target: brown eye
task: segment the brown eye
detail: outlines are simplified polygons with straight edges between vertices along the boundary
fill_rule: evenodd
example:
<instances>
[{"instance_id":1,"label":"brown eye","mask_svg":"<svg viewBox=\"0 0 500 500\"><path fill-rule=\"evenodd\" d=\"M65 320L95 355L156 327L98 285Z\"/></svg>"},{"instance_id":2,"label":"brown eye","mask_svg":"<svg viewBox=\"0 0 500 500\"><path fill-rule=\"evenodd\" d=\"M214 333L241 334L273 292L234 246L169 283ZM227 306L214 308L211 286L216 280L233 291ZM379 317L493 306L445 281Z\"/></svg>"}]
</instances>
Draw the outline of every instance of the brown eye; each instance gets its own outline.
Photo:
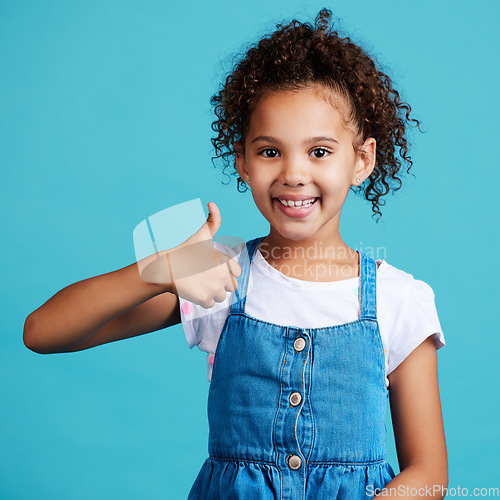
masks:
<instances>
[{"instance_id":1,"label":"brown eye","mask_svg":"<svg viewBox=\"0 0 500 500\"><path fill-rule=\"evenodd\" d=\"M313 150L313 154L314 153L319 151L324 153L320 155L322 156L317 156L315 153L315 157L317 158L321 158L325 157L327 153L329 153L330 152L326 149L324 148L317 148Z\"/></svg>"},{"instance_id":2,"label":"brown eye","mask_svg":"<svg viewBox=\"0 0 500 500\"><path fill-rule=\"evenodd\" d=\"M259 152L259 155L262 155L263 153L271 151L271 152L278 153L276 152L278 151L273 148L267 148ZM266 155L264 155L264 157L269 158L274 158L275 156L274 154L270 156Z\"/></svg>"}]
</instances>

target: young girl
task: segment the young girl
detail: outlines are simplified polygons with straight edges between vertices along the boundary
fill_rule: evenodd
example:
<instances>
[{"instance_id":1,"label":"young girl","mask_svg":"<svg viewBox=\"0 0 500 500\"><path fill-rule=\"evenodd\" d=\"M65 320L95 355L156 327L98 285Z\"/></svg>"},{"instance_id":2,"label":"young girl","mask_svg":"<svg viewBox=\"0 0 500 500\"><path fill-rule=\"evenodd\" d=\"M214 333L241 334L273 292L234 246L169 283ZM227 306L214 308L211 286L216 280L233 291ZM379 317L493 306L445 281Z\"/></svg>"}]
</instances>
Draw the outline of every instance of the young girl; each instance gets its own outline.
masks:
<instances>
[{"instance_id":1,"label":"young girl","mask_svg":"<svg viewBox=\"0 0 500 500\"><path fill-rule=\"evenodd\" d=\"M154 331L182 322L188 343L207 352L210 385L208 407L210 430L208 455L189 493L189 499L363 499L375 496L443 498L447 484L447 460L438 386L436 350L445 344L430 286L380 259L374 259L345 245L338 231L341 210L350 188L362 192L378 216L388 189L401 187L396 147L410 167L405 130L411 109L364 51L329 27L331 12L324 8L318 15L314 26L296 21L282 26L248 50L212 101L218 120L214 122L216 155L235 167L239 185L249 187L257 207L270 224L269 234L233 248L211 241L222 222L216 203L210 203L208 221L194 236L179 246L122 269L74 284L61 291L26 318L24 343L35 352L71 352ZM389 398L401 473L396 476L385 458L385 419Z\"/></svg>"}]
</instances>

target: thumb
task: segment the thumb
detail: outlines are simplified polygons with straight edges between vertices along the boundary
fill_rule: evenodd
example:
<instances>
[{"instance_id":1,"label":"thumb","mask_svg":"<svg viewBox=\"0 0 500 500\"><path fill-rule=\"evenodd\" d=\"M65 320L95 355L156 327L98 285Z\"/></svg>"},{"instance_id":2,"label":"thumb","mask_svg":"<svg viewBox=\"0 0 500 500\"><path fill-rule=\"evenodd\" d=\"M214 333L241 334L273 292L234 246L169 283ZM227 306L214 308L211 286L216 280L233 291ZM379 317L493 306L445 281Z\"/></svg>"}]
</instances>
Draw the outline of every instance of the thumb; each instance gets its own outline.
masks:
<instances>
[{"instance_id":1,"label":"thumb","mask_svg":"<svg viewBox=\"0 0 500 500\"><path fill-rule=\"evenodd\" d=\"M220 212L215 202L210 202L206 205L208 206L209 214L207 220L207 224L211 234L212 240L221 225L221 217Z\"/></svg>"}]
</instances>

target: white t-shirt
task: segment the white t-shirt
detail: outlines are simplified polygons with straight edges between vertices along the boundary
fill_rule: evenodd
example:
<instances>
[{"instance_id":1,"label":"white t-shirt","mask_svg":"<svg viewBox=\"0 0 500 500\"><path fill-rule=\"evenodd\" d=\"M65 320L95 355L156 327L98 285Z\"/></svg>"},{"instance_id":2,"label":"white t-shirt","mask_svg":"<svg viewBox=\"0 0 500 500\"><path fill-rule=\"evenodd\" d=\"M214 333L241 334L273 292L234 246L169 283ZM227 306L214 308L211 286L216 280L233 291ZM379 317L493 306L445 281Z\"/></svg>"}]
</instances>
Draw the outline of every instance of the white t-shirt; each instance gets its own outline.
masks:
<instances>
[{"instance_id":1,"label":"white t-shirt","mask_svg":"<svg viewBox=\"0 0 500 500\"><path fill-rule=\"evenodd\" d=\"M257 248L253 258L248 284L246 303L246 313L263 321L285 326L295 326L301 328L314 328L338 325L357 320L360 316L359 291L360 277L330 282L315 282L305 281L286 276L269 264ZM444 346L445 342L435 305L433 289L426 283L416 279L411 275L392 266L382 259L377 259L376 286L377 317L385 355L385 384L389 386L388 375L418 346L429 336L433 334L437 350ZM230 308L231 293L226 292L226 300L207 309L179 297L182 324L189 347L197 345L200 350L207 352L208 380L211 380L212 367L210 359L216 349L219 337ZM215 248L239 261L244 242L234 248L213 241ZM259 293L251 293L254 287ZM300 307L290 306L299 303Z\"/></svg>"}]
</instances>

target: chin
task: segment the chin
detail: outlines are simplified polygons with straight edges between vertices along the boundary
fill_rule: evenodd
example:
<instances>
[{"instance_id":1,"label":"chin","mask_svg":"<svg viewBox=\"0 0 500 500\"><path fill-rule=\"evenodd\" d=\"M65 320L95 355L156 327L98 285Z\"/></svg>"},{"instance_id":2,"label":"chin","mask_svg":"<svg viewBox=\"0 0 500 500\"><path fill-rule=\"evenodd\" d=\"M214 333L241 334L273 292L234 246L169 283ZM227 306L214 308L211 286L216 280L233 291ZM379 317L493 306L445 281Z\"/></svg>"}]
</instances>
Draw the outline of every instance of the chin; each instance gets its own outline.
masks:
<instances>
[{"instance_id":1,"label":"chin","mask_svg":"<svg viewBox=\"0 0 500 500\"><path fill-rule=\"evenodd\" d=\"M275 226L275 230L284 238L291 241L301 241L310 238L314 236L315 232L309 229L301 231L295 230L297 229L288 231L282 228L276 228Z\"/></svg>"}]
</instances>

